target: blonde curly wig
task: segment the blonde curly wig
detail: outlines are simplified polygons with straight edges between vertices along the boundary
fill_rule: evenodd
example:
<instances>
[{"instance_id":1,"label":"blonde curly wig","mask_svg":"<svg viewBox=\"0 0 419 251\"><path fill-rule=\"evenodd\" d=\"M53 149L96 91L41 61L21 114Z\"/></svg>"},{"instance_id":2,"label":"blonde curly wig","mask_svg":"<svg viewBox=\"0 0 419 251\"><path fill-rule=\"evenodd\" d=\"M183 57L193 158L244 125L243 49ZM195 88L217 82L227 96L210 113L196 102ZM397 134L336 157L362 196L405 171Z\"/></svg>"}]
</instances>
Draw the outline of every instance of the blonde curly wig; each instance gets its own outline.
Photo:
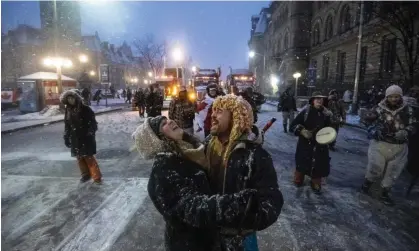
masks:
<instances>
[{"instance_id":1,"label":"blonde curly wig","mask_svg":"<svg viewBox=\"0 0 419 251\"><path fill-rule=\"evenodd\" d=\"M231 112L232 116L233 124L229 139L229 142L225 150L224 157L224 163L226 163L231 152L232 151L236 141L244 134L250 133L253 122L253 112L251 107L249 103L242 98L241 96L237 96L228 94L228 95L221 96L217 97L213 103L212 110L219 109L225 109ZM222 145L219 141L217 137L213 137L211 140L209 145L212 151L215 151L220 157L222 154Z\"/></svg>"}]
</instances>

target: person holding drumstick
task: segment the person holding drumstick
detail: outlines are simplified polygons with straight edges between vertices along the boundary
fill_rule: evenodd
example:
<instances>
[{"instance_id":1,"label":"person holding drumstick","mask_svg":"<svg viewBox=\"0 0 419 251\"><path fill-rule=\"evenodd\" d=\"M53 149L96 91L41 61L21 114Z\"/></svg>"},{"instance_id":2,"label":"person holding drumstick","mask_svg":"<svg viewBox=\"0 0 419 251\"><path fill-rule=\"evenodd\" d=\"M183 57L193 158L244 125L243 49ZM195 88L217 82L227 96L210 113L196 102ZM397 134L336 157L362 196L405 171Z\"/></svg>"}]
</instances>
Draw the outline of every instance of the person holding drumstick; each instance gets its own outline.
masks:
<instances>
[{"instance_id":1,"label":"person holding drumstick","mask_svg":"<svg viewBox=\"0 0 419 251\"><path fill-rule=\"evenodd\" d=\"M330 166L329 149L327 144L321 144L317 143L315 137L318 131L326 127L330 127L332 113L326 108L323 105L324 99L328 97L322 95L320 92L313 92L313 94L309 101L309 103L297 116L292 122L290 127L299 138L295 155L296 167L294 179L294 182L297 187L303 186L305 174L306 175L311 177L311 187L315 193L321 193L321 179L328 176L330 171Z\"/></svg>"}]
</instances>

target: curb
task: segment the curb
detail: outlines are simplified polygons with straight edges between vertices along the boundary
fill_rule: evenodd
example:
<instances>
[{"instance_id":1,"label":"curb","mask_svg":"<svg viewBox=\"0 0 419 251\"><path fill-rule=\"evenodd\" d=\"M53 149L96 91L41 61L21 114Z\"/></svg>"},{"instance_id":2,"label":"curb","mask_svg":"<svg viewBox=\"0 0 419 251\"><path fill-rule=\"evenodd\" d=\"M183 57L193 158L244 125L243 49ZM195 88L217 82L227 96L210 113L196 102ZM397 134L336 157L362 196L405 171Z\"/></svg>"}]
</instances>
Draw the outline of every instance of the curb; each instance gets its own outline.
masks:
<instances>
[{"instance_id":1,"label":"curb","mask_svg":"<svg viewBox=\"0 0 419 251\"><path fill-rule=\"evenodd\" d=\"M38 127L47 126L53 124L59 123L64 121L64 119L59 119L61 120L50 121L52 122L47 122L26 126L21 127L17 128L9 129L10 130L1 131L1 134L5 134L14 132L22 130L34 128ZM100 115L117 111L123 110L124 108L120 107L122 108L116 108L116 109L99 112L95 113L95 115Z\"/></svg>"}]
</instances>

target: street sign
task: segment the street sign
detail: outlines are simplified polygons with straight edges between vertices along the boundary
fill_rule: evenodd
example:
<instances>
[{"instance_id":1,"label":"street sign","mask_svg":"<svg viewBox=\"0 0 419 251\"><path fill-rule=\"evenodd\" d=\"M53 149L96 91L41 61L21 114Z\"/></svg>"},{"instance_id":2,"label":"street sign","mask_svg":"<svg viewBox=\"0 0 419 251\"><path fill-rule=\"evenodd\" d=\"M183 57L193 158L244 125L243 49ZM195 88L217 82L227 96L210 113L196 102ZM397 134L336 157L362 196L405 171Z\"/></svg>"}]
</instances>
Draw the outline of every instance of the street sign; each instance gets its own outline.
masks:
<instances>
[{"instance_id":1,"label":"street sign","mask_svg":"<svg viewBox=\"0 0 419 251\"><path fill-rule=\"evenodd\" d=\"M101 79L100 79L102 83L105 83L110 81L109 74L109 65L105 64L101 64L100 67L100 75Z\"/></svg>"}]
</instances>

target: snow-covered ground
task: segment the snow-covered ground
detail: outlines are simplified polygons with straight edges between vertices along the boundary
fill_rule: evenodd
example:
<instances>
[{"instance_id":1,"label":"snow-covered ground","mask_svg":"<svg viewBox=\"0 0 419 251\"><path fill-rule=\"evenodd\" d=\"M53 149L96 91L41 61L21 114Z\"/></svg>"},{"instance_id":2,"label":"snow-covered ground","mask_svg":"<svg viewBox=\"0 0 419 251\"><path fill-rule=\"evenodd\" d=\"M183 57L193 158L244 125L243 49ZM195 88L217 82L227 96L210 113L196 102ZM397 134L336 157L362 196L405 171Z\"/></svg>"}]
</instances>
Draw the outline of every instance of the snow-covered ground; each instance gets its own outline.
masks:
<instances>
[{"instance_id":1,"label":"snow-covered ground","mask_svg":"<svg viewBox=\"0 0 419 251\"><path fill-rule=\"evenodd\" d=\"M62 134L64 128L62 123L2 136L2 233L4 250L110 250L114 251L131 250L163 250L164 222L148 198L146 186L152 162L141 159L133 148L131 134L143 120L138 117L138 112L126 112L108 113L97 117L99 124L97 139L98 152L97 157L104 179L103 185L98 186L88 183L82 185L78 183L79 173L76 163L63 143ZM332 170L321 195L314 195L308 185L297 189L292 183L296 137L282 132L282 117L275 107L266 105L259 115L258 125L263 126L272 116L278 119L266 134L264 146L271 154L277 171L279 184L284 196L285 204L278 221L267 229L258 233L260 251L293 250L383 250L417 250L419 237L416 233L419 221L418 188L414 189L409 199L403 196L407 180L405 173L400 177L393 191L397 206L389 208L374 200L361 197L357 192L362 182L365 171L368 141L364 132L344 126L339 133L337 147L339 151L331 153Z\"/></svg>"}]
</instances>

